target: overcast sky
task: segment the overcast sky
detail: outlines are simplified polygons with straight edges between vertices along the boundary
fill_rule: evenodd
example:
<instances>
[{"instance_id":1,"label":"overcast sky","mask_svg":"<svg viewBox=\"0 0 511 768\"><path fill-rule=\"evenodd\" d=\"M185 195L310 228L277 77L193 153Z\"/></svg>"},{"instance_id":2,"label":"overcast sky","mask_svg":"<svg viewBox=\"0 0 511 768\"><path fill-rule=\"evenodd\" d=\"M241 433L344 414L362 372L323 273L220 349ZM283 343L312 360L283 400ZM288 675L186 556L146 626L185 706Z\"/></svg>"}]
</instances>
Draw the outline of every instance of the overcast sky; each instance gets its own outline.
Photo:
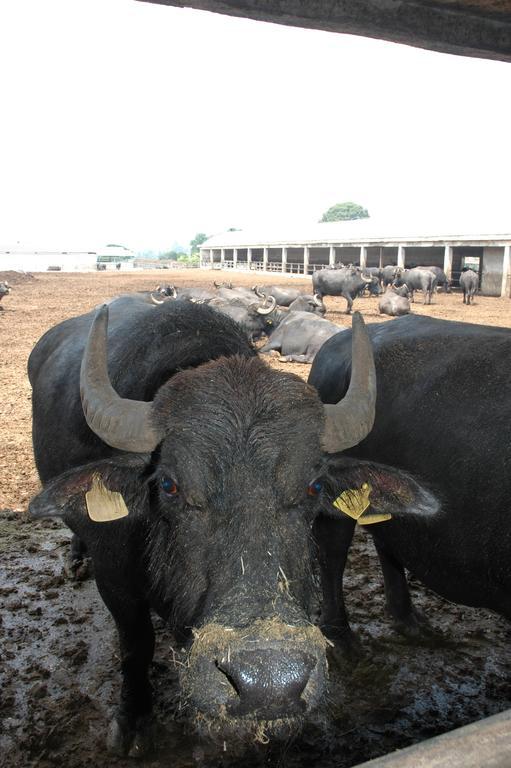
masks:
<instances>
[{"instance_id":1,"label":"overcast sky","mask_svg":"<svg viewBox=\"0 0 511 768\"><path fill-rule=\"evenodd\" d=\"M511 224L511 64L444 55L368 39L286 27L125 0L18 0L0 3L0 245L19 242L41 247L91 246L117 242L136 249L168 249L175 240L186 245L199 230L211 235L231 227L259 229L279 223L316 222L329 205L351 199L365 206L374 218L448 220L451 216L478 229L487 221Z\"/></svg>"}]
</instances>

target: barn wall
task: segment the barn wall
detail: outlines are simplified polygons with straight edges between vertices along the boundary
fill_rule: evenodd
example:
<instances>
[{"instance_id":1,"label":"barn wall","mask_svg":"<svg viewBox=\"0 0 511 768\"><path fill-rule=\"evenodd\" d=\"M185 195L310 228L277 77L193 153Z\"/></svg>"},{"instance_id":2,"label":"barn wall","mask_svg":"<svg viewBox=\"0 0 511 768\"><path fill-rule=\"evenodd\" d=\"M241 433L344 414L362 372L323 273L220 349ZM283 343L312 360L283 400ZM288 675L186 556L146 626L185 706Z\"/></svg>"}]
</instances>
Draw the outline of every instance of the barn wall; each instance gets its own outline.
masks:
<instances>
[{"instance_id":1,"label":"barn wall","mask_svg":"<svg viewBox=\"0 0 511 768\"><path fill-rule=\"evenodd\" d=\"M501 295L504 247L487 247L483 249L482 262L481 285L481 291L484 295L497 296Z\"/></svg>"}]
</instances>

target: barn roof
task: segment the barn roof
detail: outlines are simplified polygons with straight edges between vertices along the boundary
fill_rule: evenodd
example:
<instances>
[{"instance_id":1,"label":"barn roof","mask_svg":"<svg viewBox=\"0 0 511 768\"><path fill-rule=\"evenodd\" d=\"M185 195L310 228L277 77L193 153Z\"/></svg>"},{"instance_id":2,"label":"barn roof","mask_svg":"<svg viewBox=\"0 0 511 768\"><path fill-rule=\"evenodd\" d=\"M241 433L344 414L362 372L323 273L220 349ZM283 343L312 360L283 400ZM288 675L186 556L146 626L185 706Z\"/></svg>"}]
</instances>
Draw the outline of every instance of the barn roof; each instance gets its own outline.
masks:
<instances>
[{"instance_id":1,"label":"barn roof","mask_svg":"<svg viewBox=\"0 0 511 768\"><path fill-rule=\"evenodd\" d=\"M203 244L203 248L235 248L291 245L350 244L390 243L437 242L496 243L511 242L511 222L489 224L484 226L477 222L472 226L459 222L442 223L438 222L410 222L402 219L396 222L370 218L358 220L272 227L232 231L213 235Z\"/></svg>"},{"instance_id":2,"label":"barn roof","mask_svg":"<svg viewBox=\"0 0 511 768\"><path fill-rule=\"evenodd\" d=\"M313 0L309 3L302 0L144 0L148 2L199 9L288 25L373 37L448 53L511 61L511 0L333 0Z\"/></svg>"}]
</instances>

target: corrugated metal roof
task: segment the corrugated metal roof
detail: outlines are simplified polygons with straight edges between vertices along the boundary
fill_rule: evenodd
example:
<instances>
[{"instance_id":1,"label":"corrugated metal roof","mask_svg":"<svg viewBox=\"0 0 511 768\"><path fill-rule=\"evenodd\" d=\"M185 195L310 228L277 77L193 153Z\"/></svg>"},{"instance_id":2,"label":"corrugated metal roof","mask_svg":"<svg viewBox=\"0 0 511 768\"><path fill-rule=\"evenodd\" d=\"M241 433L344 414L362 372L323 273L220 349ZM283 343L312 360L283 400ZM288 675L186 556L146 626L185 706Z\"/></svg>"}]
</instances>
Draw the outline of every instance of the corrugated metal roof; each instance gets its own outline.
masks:
<instances>
[{"instance_id":1,"label":"corrugated metal roof","mask_svg":"<svg viewBox=\"0 0 511 768\"><path fill-rule=\"evenodd\" d=\"M266 227L250 230L231 231L211 236L203 245L204 248L234 248L290 245L339 244L357 244L385 242L464 241L511 242L511 222L485 224L475 221L471 227L467 223L447 222L416 222L404 221L392 222L370 218L357 220L322 223L314 223L294 226Z\"/></svg>"}]
</instances>

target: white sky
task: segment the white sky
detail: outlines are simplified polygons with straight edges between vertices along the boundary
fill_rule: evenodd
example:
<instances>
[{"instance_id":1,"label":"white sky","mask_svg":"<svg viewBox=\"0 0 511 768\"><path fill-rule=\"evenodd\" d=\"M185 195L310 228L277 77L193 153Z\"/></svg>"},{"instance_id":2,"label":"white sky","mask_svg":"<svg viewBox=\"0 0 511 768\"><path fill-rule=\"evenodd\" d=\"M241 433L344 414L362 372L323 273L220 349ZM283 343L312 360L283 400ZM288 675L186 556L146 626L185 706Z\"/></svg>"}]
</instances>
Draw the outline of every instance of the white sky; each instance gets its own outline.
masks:
<instances>
[{"instance_id":1,"label":"white sky","mask_svg":"<svg viewBox=\"0 0 511 768\"><path fill-rule=\"evenodd\" d=\"M4 0L0 5L0 244L19 242L41 247L93 247L113 241L137 249L170 247L175 240L186 245L199 230L211 235L229 227L252 228L280 223L315 222L329 205L349 199L361 203L376 218L431 219L454 217L476 229L490 219L510 226L511 130L511 64L444 55L367 39L285 27L126 0Z\"/></svg>"}]
</instances>

